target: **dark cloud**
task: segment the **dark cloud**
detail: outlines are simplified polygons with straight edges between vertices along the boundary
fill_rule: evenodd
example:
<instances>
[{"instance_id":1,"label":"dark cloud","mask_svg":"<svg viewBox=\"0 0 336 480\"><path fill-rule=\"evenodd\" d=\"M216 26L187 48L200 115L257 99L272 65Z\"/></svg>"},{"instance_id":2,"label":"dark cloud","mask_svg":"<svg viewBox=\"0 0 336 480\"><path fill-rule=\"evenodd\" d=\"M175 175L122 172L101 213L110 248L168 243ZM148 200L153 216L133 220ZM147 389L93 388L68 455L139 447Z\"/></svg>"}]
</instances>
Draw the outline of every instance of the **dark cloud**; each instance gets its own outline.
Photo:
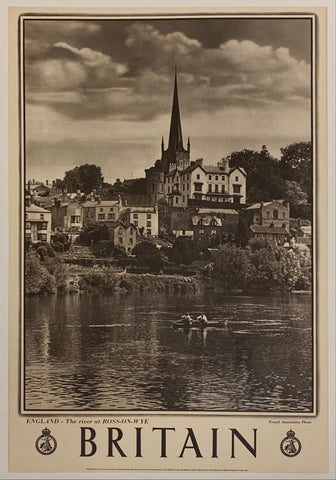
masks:
<instances>
[{"instance_id":1,"label":"dark cloud","mask_svg":"<svg viewBox=\"0 0 336 480\"><path fill-rule=\"evenodd\" d=\"M27 51L36 52L26 58L26 88L28 101L51 106L57 112L74 119L102 118L112 116L116 118L138 121L150 120L161 114L170 102L172 88L173 66L177 64L179 72L179 83L188 114L203 110L214 111L233 105L249 108L262 108L266 105L309 102L310 92L310 67L305 61L296 59L287 47L282 46L275 48L271 45L260 45L254 41L236 39L226 40L227 32L220 37L223 42L214 48L204 46L201 40L205 37L206 27L197 19L199 30L198 38L192 38L185 32L165 27L166 33L159 29L165 22L133 21L119 24L115 21L102 23L84 22L47 21L47 26L42 21L27 29ZM108 29L122 33L117 43L110 47L110 53L116 53L119 45L123 45L124 58L117 57L92 47L101 35L106 39ZM76 101L66 100L56 92L73 92ZM168 25L182 28L184 24L179 21ZM42 95L38 93L50 92L50 96ZM39 46L42 53L36 56ZM217 27L225 23L217 21ZM86 32L86 43L82 43ZM219 38L218 27L215 34ZM47 28L51 31L47 37Z\"/></svg>"}]
</instances>

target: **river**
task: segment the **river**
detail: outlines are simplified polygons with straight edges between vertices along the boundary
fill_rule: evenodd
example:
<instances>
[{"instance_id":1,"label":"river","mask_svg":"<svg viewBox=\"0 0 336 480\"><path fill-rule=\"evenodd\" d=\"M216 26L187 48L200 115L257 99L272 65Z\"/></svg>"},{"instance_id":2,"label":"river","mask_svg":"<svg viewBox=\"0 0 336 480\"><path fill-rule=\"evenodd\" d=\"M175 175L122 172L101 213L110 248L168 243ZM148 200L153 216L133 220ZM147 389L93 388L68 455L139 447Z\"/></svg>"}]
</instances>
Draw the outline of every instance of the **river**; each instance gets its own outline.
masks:
<instances>
[{"instance_id":1,"label":"river","mask_svg":"<svg viewBox=\"0 0 336 480\"><path fill-rule=\"evenodd\" d=\"M26 410L88 410L121 411L129 410L251 412L312 412L312 338L311 295L261 296L226 296L220 293L183 296L156 295L151 296L106 294L100 293L57 296L34 296L25 299L25 358L24 387L25 406ZM188 332L174 330L170 324L186 311L193 316L205 312L209 319L222 322L222 327L208 328L205 332L195 329Z\"/></svg>"}]
</instances>

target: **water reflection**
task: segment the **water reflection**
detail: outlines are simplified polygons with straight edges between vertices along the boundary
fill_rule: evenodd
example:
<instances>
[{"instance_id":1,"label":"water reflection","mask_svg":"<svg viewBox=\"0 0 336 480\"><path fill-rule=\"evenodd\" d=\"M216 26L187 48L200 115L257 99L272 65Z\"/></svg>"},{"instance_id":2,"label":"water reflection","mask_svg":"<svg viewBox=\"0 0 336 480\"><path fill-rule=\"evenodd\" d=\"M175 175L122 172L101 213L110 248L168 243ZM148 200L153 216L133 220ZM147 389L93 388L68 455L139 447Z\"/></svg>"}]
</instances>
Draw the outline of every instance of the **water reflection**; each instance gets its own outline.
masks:
<instances>
[{"instance_id":1,"label":"water reflection","mask_svg":"<svg viewBox=\"0 0 336 480\"><path fill-rule=\"evenodd\" d=\"M101 295L31 297L26 299L25 317L25 396L27 409L110 410L181 410L307 412L312 411L312 367L311 297L226 297L222 295L183 297L158 296L154 297ZM171 329L171 322L187 311L195 316L203 312L212 320L222 322L222 328L212 327L203 332L193 328L187 332Z\"/></svg>"}]
</instances>

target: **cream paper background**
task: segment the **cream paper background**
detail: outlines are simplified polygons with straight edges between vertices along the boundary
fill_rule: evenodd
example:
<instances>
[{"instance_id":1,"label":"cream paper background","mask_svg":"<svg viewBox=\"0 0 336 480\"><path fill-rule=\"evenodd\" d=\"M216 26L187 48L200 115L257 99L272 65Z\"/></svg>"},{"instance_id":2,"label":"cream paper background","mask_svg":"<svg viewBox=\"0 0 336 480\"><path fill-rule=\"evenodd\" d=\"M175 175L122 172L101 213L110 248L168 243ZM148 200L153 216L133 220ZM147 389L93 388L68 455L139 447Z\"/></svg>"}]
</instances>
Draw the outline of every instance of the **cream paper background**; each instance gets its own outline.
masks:
<instances>
[{"instance_id":1,"label":"cream paper background","mask_svg":"<svg viewBox=\"0 0 336 480\"><path fill-rule=\"evenodd\" d=\"M119 13L132 14L153 12L153 10L77 9L19 8L12 8L9 13L9 90L10 112L9 123L10 223L9 227L10 243L10 271L9 332L10 336L9 379L9 401L10 407L9 430L9 464L11 472L57 472L49 478L61 478L61 472L83 472L77 478L96 478L104 472L106 478L133 478L136 473L143 478L171 477L173 471L175 478L216 478L244 478L244 471L249 474L264 473L267 478L285 478L284 474L306 474L302 478L312 478L316 474L327 474L320 478L334 478L329 475L329 434L330 418L328 412L328 318L327 276L328 256L327 233L328 229L327 208L327 122L326 19L326 10L309 7L306 2L302 7L269 9L241 8L224 9L220 8L164 9L165 13L272 13L279 12L316 14L318 18L318 55L317 59L318 87L318 110L317 114L318 152L317 176L318 207L316 227L318 232L317 245L318 256L317 349L318 356L317 389L318 413L316 417L293 417L246 415L153 414L117 415L19 415L20 306L19 291L20 241L18 233L20 204L19 159L18 77L17 20L19 13L67 13L110 14ZM143 426L143 458L134 458L134 437L133 426L122 426L124 433L122 444L129 458L107 458L106 426L115 425L90 425L96 427L98 451L94 457L80 458L79 420L96 420L105 418L129 418L148 419L148 426ZM65 421L68 417L78 421L75 425L57 424L48 426L59 444L55 453L49 456L40 455L35 448L35 442L45 425L27 424L27 418L56 418ZM230 437L227 432L229 428L236 428L252 443L252 428L258 428L258 447L256 459L236 442L236 459L230 459ZM291 458L285 457L280 451L279 445L289 428L293 429L302 444L302 451L298 456ZM178 458L186 437L186 427L193 427L204 458L195 459L192 451L186 451L183 459ZM160 459L158 433L151 433L152 427L176 427L176 433L168 433L168 458ZM219 439L218 459L211 459L210 428L219 428L219 438L225 438L222 444ZM269 420L280 420L280 424L270 424ZM157 10L153 13L162 14L163 10ZM65 473L64 479L71 477ZM29 478L38 478L35 474ZM39 478L47 478L45 474Z\"/></svg>"}]
</instances>

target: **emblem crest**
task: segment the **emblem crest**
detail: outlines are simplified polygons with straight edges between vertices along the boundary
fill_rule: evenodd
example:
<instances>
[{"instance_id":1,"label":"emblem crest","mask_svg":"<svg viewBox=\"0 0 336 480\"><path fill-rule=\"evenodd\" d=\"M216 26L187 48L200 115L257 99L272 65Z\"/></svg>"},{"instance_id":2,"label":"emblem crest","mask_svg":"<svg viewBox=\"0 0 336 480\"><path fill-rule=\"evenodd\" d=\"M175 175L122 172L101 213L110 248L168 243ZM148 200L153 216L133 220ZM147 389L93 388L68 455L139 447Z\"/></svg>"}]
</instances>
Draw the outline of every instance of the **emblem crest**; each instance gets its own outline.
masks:
<instances>
[{"instance_id":1,"label":"emblem crest","mask_svg":"<svg viewBox=\"0 0 336 480\"><path fill-rule=\"evenodd\" d=\"M285 438L281 441L280 445L280 449L283 454L288 457L292 457L297 456L301 451L301 447L302 449L301 443L299 439L295 437L295 433L294 431L290 429L287 433Z\"/></svg>"},{"instance_id":2,"label":"emblem crest","mask_svg":"<svg viewBox=\"0 0 336 480\"><path fill-rule=\"evenodd\" d=\"M36 439L35 446L38 452L43 455L49 455L53 453L56 449L57 447L57 442L55 438L51 435L50 436L50 431L47 427L42 430L42 435L41 435Z\"/></svg>"}]
</instances>

